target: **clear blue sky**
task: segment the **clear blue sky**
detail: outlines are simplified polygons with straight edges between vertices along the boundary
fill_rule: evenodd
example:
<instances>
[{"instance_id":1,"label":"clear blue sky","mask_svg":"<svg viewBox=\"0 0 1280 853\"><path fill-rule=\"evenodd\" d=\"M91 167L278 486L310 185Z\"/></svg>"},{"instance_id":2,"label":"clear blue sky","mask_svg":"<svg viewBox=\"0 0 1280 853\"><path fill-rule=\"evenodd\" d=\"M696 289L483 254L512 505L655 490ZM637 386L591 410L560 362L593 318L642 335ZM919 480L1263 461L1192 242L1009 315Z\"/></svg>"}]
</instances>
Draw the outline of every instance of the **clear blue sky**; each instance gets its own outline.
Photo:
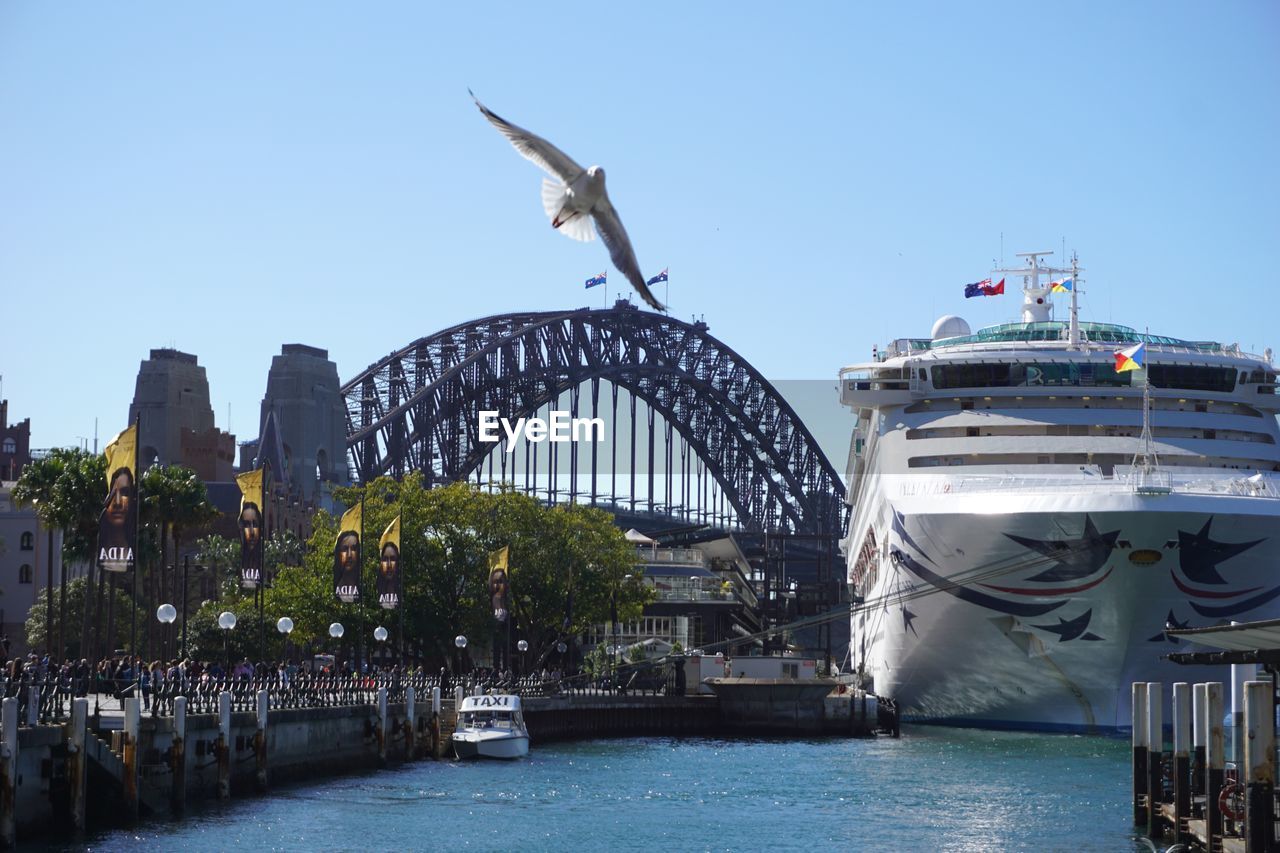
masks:
<instances>
[{"instance_id":1,"label":"clear blue sky","mask_svg":"<svg viewBox=\"0 0 1280 853\"><path fill-rule=\"evenodd\" d=\"M32 418L34 447L76 444L99 421L104 438L124 426L139 363L154 346L193 352L207 369L217 424L252 439L271 358L286 341L327 347L345 381L388 352L450 324L500 311L602 305L603 292L582 290L584 278L610 267L611 298L620 283L600 242L581 245L552 232L540 208L540 170L518 156L473 108L468 85L496 112L554 141L583 164L601 163L646 275L670 266L673 315L704 316L714 333L775 379L825 379L891 337L927 334L935 315L960 312L975 326L1017 318L1018 296L964 301L962 284L984 277L1001 250L1077 250L1088 273L1083 315L1181 337L1238 342L1255 351L1276 343L1273 257L1280 235L1280 6L1274 2L682 4L501 5L401 3L120 3L8 0L0 5L0 364L12 419Z\"/></svg>"}]
</instances>

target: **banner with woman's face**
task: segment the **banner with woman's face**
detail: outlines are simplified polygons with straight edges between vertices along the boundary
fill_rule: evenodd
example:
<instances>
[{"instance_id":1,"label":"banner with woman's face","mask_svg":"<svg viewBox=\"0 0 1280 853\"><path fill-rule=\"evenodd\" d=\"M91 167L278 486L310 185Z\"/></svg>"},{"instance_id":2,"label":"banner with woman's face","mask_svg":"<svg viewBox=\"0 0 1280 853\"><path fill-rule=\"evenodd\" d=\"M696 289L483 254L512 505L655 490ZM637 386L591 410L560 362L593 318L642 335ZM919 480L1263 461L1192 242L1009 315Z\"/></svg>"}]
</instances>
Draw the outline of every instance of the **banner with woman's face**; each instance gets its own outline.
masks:
<instances>
[{"instance_id":1,"label":"banner with woman's face","mask_svg":"<svg viewBox=\"0 0 1280 853\"><path fill-rule=\"evenodd\" d=\"M107 498L99 521L98 544L98 564L104 571L125 572L134 569L137 531L137 497L136 476L137 428L135 424L122 432L105 449L109 479Z\"/></svg>"},{"instance_id":2,"label":"banner with woman's face","mask_svg":"<svg viewBox=\"0 0 1280 853\"><path fill-rule=\"evenodd\" d=\"M238 523L240 538L240 572L242 589L256 589L262 582L262 573L264 546L265 519L262 510L264 503L264 471L260 469L236 476L236 481L242 493L241 508Z\"/></svg>"},{"instance_id":3,"label":"banner with woman's face","mask_svg":"<svg viewBox=\"0 0 1280 853\"><path fill-rule=\"evenodd\" d=\"M334 588L335 596L344 603L357 603L360 599L360 581L362 512L361 505L358 504L342 515L334 550Z\"/></svg>"},{"instance_id":4,"label":"banner with woman's face","mask_svg":"<svg viewBox=\"0 0 1280 853\"><path fill-rule=\"evenodd\" d=\"M510 590L509 565L509 546L505 546L489 555L489 562L490 570L488 582L488 586L494 618L501 622L506 621L509 615L509 594Z\"/></svg>"},{"instance_id":5,"label":"banner with woman's face","mask_svg":"<svg viewBox=\"0 0 1280 853\"><path fill-rule=\"evenodd\" d=\"M378 602L382 608L394 610L399 606L401 593L400 558L400 533L401 519L398 515L386 529L379 542L379 569L377 579Z\"/></svg>"}]
</instances>

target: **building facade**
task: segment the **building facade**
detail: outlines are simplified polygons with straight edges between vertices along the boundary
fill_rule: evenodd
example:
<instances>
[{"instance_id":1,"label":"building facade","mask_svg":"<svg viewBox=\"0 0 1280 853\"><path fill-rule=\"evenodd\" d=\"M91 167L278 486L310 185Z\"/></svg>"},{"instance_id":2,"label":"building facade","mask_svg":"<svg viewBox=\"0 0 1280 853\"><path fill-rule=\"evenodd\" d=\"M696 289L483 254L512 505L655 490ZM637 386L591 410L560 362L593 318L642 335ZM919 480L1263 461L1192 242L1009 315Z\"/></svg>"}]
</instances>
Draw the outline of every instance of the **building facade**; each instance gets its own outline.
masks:
<instances>
[{"instance_id":1,"label":"building facade","mask_svg":"<svg viewBox=\"0 0 1280 853\"><path fill-rule=\"evenodd\" d=\"M26 642L25 623L40 591L46 589L52 576L55 588L60 582L62 566L61 556L62 536L61 531L50 531L39 524L34 508L18 508L12 501L13 480L0 482L0 621L4 635L0 641L7 641L9 656L40 650L29 649Z\"/></svg>"},{"instance_id":2,"label":"building facade","mask_svg":"<svg viewBox=\"0 0 1280 853\"><path fill-rule=\"evenodd\" d=\"M728 653L748 655L762 646L761 641L750 637L761 630L759 603L749 580L751 566L733 536L720 536L686 547L665 547L631 530L627 537L634 542L642 583L654 592L654 600L645 607L639 621L594 626L583 639L588 648L603 643L628 649L641 644L651 658L663 655L677 645L686 652L715 644Z\"/></svg>"},{"instance_id":3,"label":"building facade","mask_svg":"<svg viewBox=\"0 0 1280 853\"><path fill-rule=\"evenodd\" d=\"M285 344L273 359L261 408L259 441L242 443L240 453L241 470L249 470L264 452L269 459L277 451L272 447L260 448L258 443L269 438L269 415L273 415L277 432L287 480L301 502L332 510L329 490L335 485L348 485L350 481L346 452L346 407L339 390L340 384L336 364L328 358L327 350L300 344Z\"/></svg>"},{"instance_id":4,"label":"building facade","mask_svg":"<svg viewBox=\"0 0 1280 853\"><path fill-rule=\"evenodd\" d=\"M0 400L0 480L16 481L20 476L25 466L31 462L30 445L30 419L25 419L19 423L10 424L8 418L8 400Z\"/></svg>"},{"instance_id":5,"label":"building facade","mask_svg":"<svg viewBox=\"0 0 1280 853\"><path fill-rule=\"evenodd\" d=\"M149 358L142 362L137 378L134 398L129 410L129 422L138 421L140 436L139 456L144 469L154 464L181 465L192 469L204 482L232 480L235 457L235 437L216 428L205 368L199 365L196 356L173 349L151 349Z\"/></svg>"}]
</instances>

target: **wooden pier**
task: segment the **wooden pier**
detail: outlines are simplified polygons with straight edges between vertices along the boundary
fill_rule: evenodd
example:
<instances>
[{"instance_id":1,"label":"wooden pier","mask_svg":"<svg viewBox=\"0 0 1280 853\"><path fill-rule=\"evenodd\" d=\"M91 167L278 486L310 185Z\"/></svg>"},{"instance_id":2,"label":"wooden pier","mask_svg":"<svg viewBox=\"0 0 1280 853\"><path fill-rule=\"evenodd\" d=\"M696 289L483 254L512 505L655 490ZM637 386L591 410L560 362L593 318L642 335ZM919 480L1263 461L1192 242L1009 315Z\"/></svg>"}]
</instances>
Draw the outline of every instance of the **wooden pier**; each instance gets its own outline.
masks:
<instances>
[{"instance_id":1,"label":"wooden pier","mask_svg":"<svg viewBox=\"0 0 1280 853\"><path fill-rule=\"evenodd\" d=\"M1163 686L1156 682L1133 684L1132 725L1134 822L1148 838L1208 851L1238 851L1250 853L1280 850L1276 829L1276 784L1275 685L1270 679L1244 682L1242 724L1233 734L1242 741L1242 760L1238 763L1227 760L1222 682L1174 683L1171 693L1173 718L1168 728L1163 721Z\"/></svg>"}]
</instances>

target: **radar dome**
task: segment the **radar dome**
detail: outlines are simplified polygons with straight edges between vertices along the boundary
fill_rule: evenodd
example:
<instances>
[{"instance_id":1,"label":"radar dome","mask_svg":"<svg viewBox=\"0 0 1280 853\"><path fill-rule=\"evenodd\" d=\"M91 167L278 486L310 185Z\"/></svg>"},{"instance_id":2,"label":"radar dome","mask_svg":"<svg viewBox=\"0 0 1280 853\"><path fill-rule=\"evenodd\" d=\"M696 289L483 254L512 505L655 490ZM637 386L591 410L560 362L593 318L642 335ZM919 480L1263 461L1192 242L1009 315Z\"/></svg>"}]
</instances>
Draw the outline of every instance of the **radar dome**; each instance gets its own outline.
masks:
<instances>
[{"instance_id":1,"label":"radar dome","mask_svg":"<svg viewBox=\"0 0 1280 853\"><path fill-rule=\"evenodd\" d=\"M970 325L962 318L955 315L944 315L935 322L932 329L931 338L936 341L942 339L960 336L966 336L971 334Z\"/></svg>"}]
</instances>

